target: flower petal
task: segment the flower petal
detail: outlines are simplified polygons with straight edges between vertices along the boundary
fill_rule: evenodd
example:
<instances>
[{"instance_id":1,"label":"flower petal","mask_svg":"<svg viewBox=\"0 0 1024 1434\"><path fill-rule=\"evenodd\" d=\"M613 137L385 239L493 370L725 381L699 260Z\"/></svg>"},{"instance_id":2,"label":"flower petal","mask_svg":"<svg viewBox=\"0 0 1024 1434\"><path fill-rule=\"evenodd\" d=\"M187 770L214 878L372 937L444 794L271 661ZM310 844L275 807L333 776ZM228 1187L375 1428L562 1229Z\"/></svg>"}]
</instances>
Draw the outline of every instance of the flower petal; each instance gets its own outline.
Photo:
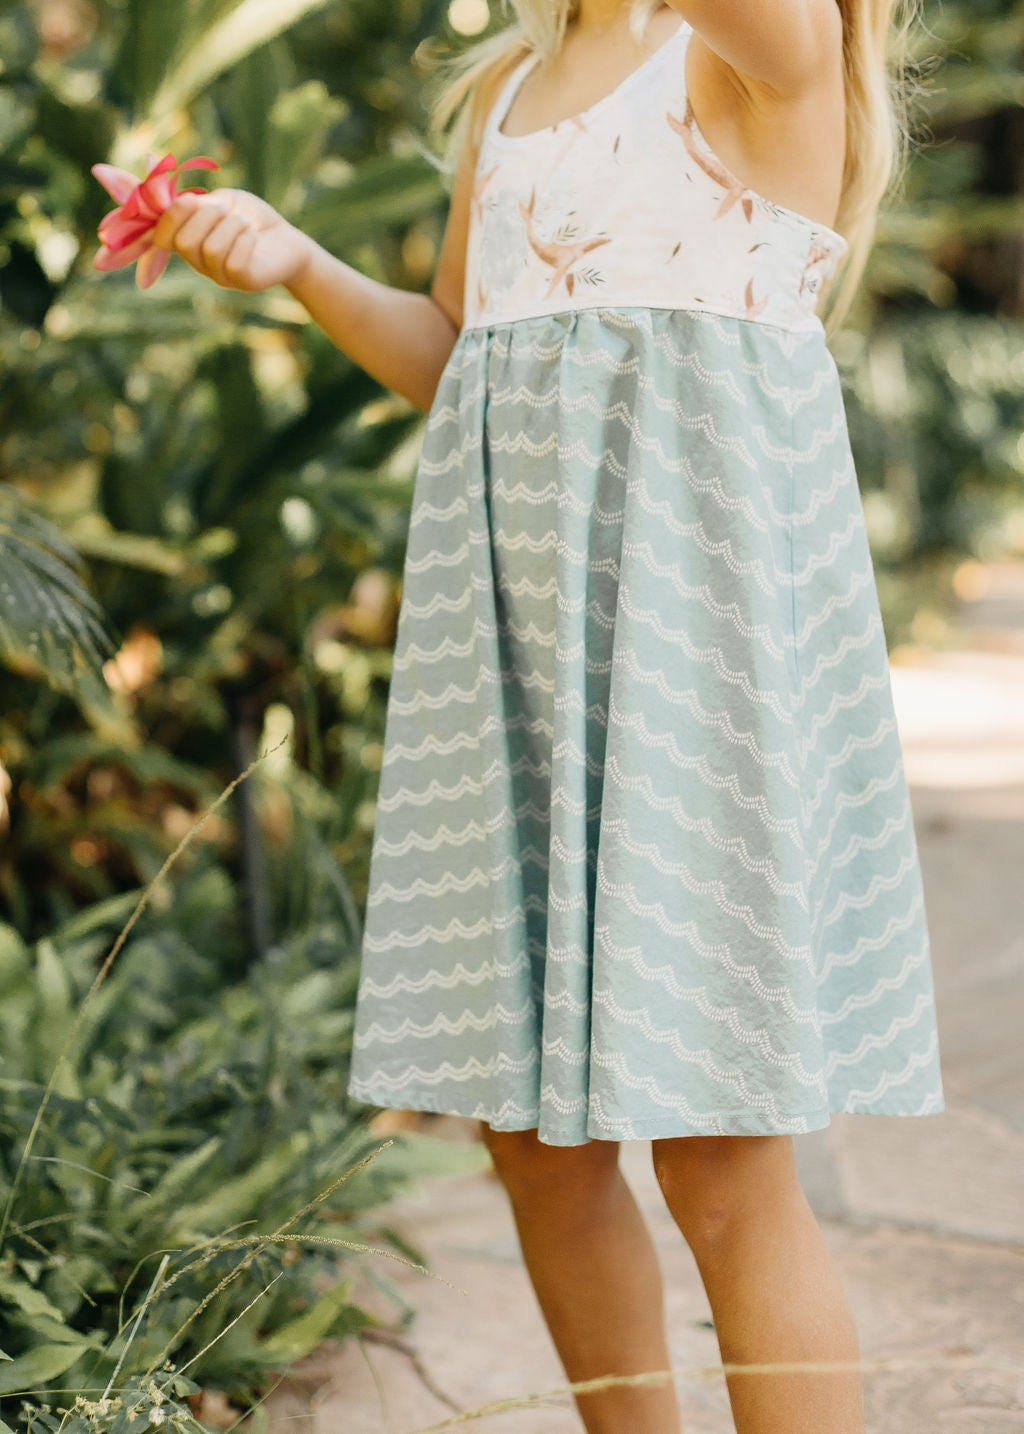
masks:
<instances>
[{"instance_id":1,"label":"flower petal","mask_svg":"<svg viewBox=\"0 0 1024 1434\"><path fill-rule=\"evenodd\" d=\"M137 177L118 167L104 163L96 163L91 168L91 172L99 181L118 204L123 204L139 182Z\"/></svg>"},{"instance_id":2,"label":"flower petal","mask_svg":"<svg viewBox=\"0 0 1024 1434\"><path fill-rule=\"evenodd\" d=\"M161 275L170 258L170 252L152 244L152 231L160 217L181 193L204 194L210 192L204 188L176 189L179 170L194 169L217 170L221 166L209 156L197 156L178 165L172 153L168 153L159 158L151 152L147 157L148 168L145 178L140 181L126 171L111 165L96 164L91 171L118 202L118 207L103 217L99 225L101 248L94 260L94 267L102 270L119 269L138 259L137 280L140 288L149 288Z\"/></svg>"},{"instance_id":3,"label":"flower petal","mask_svg":"<svg viewBox=\"0 0 1024 1434\"><path fill-rule=\"evenodd\" d=\"M101 235L113 227L130 227L157 222L145 214L132 211L132 206L125 204L107 213L99 222L98 229Z\"/></svg>"},{"instance_id":4,"label":"flower petal","mask_svg":"<svg viewBox=\"0 0 1024 1434\"><path fill-rule=\"evenodd\" d=\"M172 173L177 167L173 154L167 154L149 172L139 187L139 198L156 216L161 214L173 203L175 188Z\"/></svg>"},{"instance_id":5,"label":"flower petal","mask_svg":"<svg viewBox=\"0 0 1024 1434\"><path fill-rule=\"evenodd\" d=\"M147 180L140 187L140 200L143 207L152 215L159 216L172 204L176 196L173 178L162 175L151 181Z\"/></svg>"},{"instance_id":6,"label":"flower petal","mask_svg":"<svg viewBox=\"0 0 1024 1434\"><path fill-rule=\"evenodd\" d=\"M204 188L195 188L181 189L177 188L177 183L180 172L186 169L197 168L215 170L220 168L219 164L205 156L199 156L184 162L180 165L172 180L173 198L177 198L182 193L199 193L204 194L210 192Z\"/></svg>"},{"instance_id":7,"label":"flower petal","mask_svg":"<svg viewBox=\"0 0 1024 1434\"><path fill-rule=\"evenodd\" d=\"M170 258L170 251L150 244L138 261L136 276L138 287L142 289L147 289L153 285L163 272Z\"/></svg>"},{"instance_id":8,"label":"flower petal","mask_svg":"<svg viewBox=\"0 0 1024 1434\"><path fill-rule=\"evenodd\" d=\"M125 219L122 214L115 212L102 223L98 231L101 242L111 249L119 249L146 234L155 227L156 221L147 219L137 220Z\"/></svg>"},{"instance_id":9,"label":"flower petal","mask_svg":"<svg viewBox=\"0 0 1024 1434\"><path fill-rule=\"evenodd\" d=\"M154 219L158 216L145 201L141 193L141 186L137 185L122 206L123 216L127 219Z\"/></svg>"},{"instance_id":10,"label":"flower petal","mask_svg":"<svg viewBox=\"0 0 1024 1434\"><path fill-rule=\"evenodd\" d=\"M150 239L144 236L133 243L114 250L103 244L94 259L94 268L103 271L110 271L125 267L136 260L151 247Z\"/></svg>"},{"instance_id":11,"label":"flower petal","mask_svg":"<svg viewBox=\"0 0 1024 1434\"><path fill-rule=\"evenodd\" d=\"M146 176L146 180L150 180L159 175L169 172L177 167L177 163L172 153L167 153L161 158L157 164L151 166Z\"/></svg>"},{"instance_id":12,"label":"flower petal","mask_svg":"<svg viewBox=\"0 0 1024 1434\"><path fill-rule=\"evenodd\" d=\"M122 220L124 217L123 205L118 207L104 215L99 224L98 228L101 235L105 228L107 228L116 220Z\"/></svg>"}]
</instances>

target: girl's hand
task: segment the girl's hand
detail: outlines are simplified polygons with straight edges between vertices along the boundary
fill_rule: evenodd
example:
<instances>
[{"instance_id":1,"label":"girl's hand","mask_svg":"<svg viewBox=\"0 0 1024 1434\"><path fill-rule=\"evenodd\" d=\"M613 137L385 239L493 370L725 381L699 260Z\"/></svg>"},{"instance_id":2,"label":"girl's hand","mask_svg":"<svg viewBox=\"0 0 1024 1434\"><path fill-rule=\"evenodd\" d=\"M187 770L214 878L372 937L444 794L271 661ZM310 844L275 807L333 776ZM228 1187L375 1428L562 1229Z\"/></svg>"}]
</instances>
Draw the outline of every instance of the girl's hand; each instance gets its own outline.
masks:
<instances>
[{"instance_id":1,"label":"girl's hand","mask_svg":"<svg viewBox=\"0 0 1024 1434\"><path fill-rule=\"evenodd\" d=\"M315 247L313 241L257 196L245 190L222 188L203 194L185 194L178 197L159 219L152 236L154 245L180 254L192 267L221 286L249 292L260 292L277 284L290 284L300 277Z\"/></svg>"}]
</instances>

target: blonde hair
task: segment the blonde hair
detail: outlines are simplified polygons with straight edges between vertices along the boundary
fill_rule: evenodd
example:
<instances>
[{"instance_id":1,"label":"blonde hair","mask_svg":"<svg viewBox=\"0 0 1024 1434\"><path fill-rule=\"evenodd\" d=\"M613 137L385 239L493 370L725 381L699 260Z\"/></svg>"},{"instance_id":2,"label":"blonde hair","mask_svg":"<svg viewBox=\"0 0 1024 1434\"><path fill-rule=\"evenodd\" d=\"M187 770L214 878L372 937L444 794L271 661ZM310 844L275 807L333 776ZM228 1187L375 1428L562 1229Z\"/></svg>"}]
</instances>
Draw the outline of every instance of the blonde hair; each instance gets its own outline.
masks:
<instances>
[{"instance_id":1,"label":"blonde hair","mask_svg":"<svg viewBox=\"0 0 1024 1434\"><path fill-rule=\"evenodd\" d=\"M836 0L842 15L846 110L846 151L840 201L834 227L847 241L849 248L826 291L825 330L831 335L846 316L861 280L874 241L879 208L885 198L901 189L913 140L909 131L910 97L908 58L910 35L920 0ZM433 105L433 127L442 132L454 118L449 151L455 155L467 139L478 140L483 118L477 98L508 74L527 54L538 53L545 64L559 53L567 28L578 12L580 0L503 0L514 11L514 22L445 64L445 83ZM642 45L648 21L661 6L662 0L626 0L632 4L628 23L635 39Z\"/></svg>"}]
</instances>

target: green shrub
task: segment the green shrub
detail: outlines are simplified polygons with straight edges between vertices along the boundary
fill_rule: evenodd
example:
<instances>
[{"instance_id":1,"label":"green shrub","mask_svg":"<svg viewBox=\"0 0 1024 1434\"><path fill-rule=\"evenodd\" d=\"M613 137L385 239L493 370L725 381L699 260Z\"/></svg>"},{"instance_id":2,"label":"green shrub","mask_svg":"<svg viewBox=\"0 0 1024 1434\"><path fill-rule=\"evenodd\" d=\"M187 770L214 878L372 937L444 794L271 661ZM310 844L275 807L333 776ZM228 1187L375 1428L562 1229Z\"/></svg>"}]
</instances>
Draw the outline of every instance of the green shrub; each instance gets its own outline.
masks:
<instances>
[{"instance_id":1,"label":"green shrub","mask_svg":"<svg viewBox=\"0 0 1024 1434\"><path fill-rule=\"evenodd\" d=\"M344 904L311 880L312 899L294 937L286 938L237 980L224 982L226 947L239 944L237 905L230 881L209 855L200 853L163 909L143 918L89 1002L15 1186L37 1111L101 959L136 900L133 893L91 908L31 947L9 926L0 926L0 1311L6 1362L0 1364L0 1415L13 1423L28 1388L37 1403L70 1407L69 1393L97 1401L108 1387L144 1400L151 1376L167 1398L175 1386L166 1362L246 1407L266 1388L268 1372L285 1369L326 1337L350 1334L378 1321L352 1301L350 1271L355 1258L392 1302L401 1325L414 1315L366 1245L422 1264L422 1256L369 1214L422 1174L480 1167L483 1151L406 1133L383 1147L345 1096L357 962ZM79 1405L77 1419L125 1419L124 1405L97 1416Z\"/></svg>"}]
</instances>

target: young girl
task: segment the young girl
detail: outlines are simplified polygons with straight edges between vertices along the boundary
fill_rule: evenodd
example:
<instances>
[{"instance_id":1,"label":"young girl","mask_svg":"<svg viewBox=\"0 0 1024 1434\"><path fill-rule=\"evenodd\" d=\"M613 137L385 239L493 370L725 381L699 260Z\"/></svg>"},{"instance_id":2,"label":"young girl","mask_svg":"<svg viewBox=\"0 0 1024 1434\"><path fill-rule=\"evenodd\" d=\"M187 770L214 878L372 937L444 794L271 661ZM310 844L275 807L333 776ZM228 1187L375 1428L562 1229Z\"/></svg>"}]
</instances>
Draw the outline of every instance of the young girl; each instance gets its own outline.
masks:
<instances>
[{"instance_id":1,"label":"young girl","mask_svg":"<svg viewBox=\"0 0 1024 1434\"><path fill-rule=\"evenodd\" d=\"M831 1111L916 1115L942 1110L928 933L878 600L836 368L815 305L845 257L848 303L901 138L885 53L903 35L886 0L516 0L517 24L472 53L441 114L465 101L449 224L430 296L391 291L333 258L250 193L228 190L178 199L153 235L223 286L253 291L282 282L340 347L380 380L429 412L411 515L368 896L349 1092L360 1102L476 1116L505 1188L540 1305L570 1380L668 1368L660 1275L650 1237L616 1161L622 1139L649 1139L667 1205L698 1261L725 1362L857 1361L857 1341L835 1268L794 1173L792 1136L828 1125ZM729 1389L738 1434L855 1434L864 1427L856 1372L733 1375ZM589 1434L678 1434L676 1394L668 1381L600 1390L576 1401Z\"/></svg>"}]
</instances>

